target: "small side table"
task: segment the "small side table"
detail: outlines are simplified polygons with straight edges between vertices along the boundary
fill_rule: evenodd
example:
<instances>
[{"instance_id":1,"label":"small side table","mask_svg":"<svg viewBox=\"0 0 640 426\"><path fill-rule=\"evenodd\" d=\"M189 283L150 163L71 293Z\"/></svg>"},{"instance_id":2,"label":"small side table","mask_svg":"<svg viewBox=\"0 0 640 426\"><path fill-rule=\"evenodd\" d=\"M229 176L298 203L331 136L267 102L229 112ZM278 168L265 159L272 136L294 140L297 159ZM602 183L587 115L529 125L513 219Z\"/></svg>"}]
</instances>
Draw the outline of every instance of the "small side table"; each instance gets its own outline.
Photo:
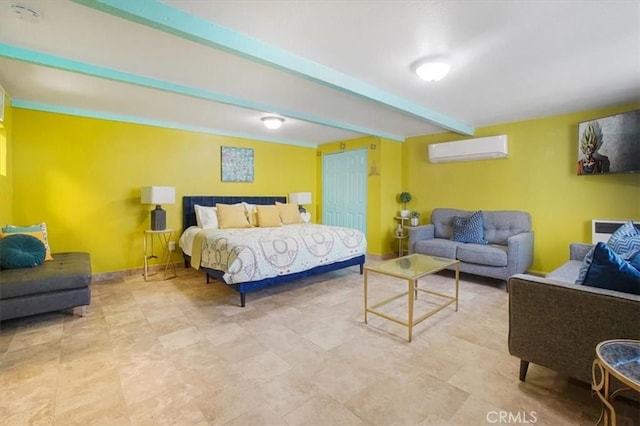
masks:
<instances>
[{"instance_id":1,"label":"small side table","mask_svg":"<svg viewBox=\"0 0 640 426\"><path fill-rule=\"evenodd\" d=\"M159 259L159 261L165 265L163 279L165 280L177 276L175 266L171 261L171 250L169 250L169 244L171 241L175 231L172 229L166 229L162 230L145 230L144 239L144 277L147 282L149 275L149 261L152 259ZM154 247L154 240L157 239L160 246L160 258L155 254ZM172 273L171 277L166 277L170 269Z\"/></svg>"},{"instance_id":2,"label":"small side table","mask_svg":"<svg viewBox=\"0 0 640 426\"><path fill-rule=\"evenodd\" d=\"M399 221L398 225L398 229L402 231L402 235L398 235L395 231L394 234L394 238L398 240L398 257L401 257L408 253L408 248L405 248L404 240L409 238L405 230L405 226L406 228L405 221L411 220L408 216L406 217L400 216L396 216L395 219Z\"/></svg>"},{"instance_id":3,"label":"small side table","mask_svg":"<svg viewBox=\"0 0 640 426\"><path fill-rule=\"evenodd\" d=\"M401 257L408 253L408 251L404 246L404 240L408 238L407 234L402 236L394 235L394 238L398 240L398 257Z\"/></svg>"},{"instance_id":4,"label":"small side table","mask_svg":"<svg viewBox=\"0 0 640 426\"><path fill-rule=\"evenodd\" d=\"M602 412L597 424L603 421L605 426L617 425L616 413L612 403L615 397L622 391L633 390L640 392L640 340L617 339L601 342L596 347L596 357L592 366L592 389L599 397L603 405ZM611 393L611 380L612 376L626 386Z\"/></svg>"}]
</instances>

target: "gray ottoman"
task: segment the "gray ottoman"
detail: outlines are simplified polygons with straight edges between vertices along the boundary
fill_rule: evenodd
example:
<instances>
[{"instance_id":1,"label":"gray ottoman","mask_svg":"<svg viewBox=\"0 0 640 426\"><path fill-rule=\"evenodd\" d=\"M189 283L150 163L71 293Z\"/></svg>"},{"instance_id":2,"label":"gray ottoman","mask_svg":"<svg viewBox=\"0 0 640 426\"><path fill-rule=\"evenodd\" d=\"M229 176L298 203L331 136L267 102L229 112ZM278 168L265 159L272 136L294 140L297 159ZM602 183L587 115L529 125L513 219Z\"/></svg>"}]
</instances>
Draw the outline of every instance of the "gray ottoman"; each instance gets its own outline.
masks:
<instances>
[{"instance_id":1,"label":"gray ottoman","mask_svg":"<svg viewBox=\"0 0 640 426\"><path fill-rule=\"evenodd\" d=\"M91 265L89 253L75 252L68 253L56 253L52 254L53 259L33 268L0 270L0 320L4 320L42 313L78 307L82 307L82 316L86 311L86 306L90 304Z\"/></svg>"}]
</instances>

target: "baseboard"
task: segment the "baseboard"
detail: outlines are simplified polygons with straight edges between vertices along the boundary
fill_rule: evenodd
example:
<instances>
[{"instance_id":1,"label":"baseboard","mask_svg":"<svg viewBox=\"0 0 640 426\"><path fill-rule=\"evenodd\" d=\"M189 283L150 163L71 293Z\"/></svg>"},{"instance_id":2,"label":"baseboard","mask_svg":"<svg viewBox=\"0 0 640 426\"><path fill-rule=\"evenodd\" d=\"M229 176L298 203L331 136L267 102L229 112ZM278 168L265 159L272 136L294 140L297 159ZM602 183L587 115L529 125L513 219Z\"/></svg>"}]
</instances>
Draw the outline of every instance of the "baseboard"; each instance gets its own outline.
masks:
<instances>
[{"instance_id":1,"label":"baseboard","mask_svg":"<svg viewBox=\"0 0 640 426\"><path fill-rule=\"evenodd\" d=\"M123 278L135 275L144 275L144 267L137 268L119 271L102 273L92 274L92 282L96 282L105 281L116 279ZM148 271L151 273L163 272L165 268L165 265L153 265L148 267ZM184 262L173 262L175 268L179 267L184 266Z\"/></svg>"},{"instance_id":2,"label":"baseboard","mask_svg":"<svg viewBox=\"0 0 640 426\"><path fill-rule=\"evenodd\" d=\"M390 254L385 254L381 255L375 254L367 254L366 256L366 260L377 261L381 261L396 258L397 256L396 254L392 253Z\"/></svg>"},{"instance_id":3,"label":"baseboard","mask_svg":"<svg viewBox=\"0 0 640 426\"><path fill-rule=\"evenodd\" d=\"M144 275L144 267L142 267L112 272L108 272L95 274L92 275L92 282L97 282L123 278L135 275ZM392 259L397 257L397 255L392 253L393 254L376 255L378 254L366 254L366 260L377 261ZM155 273L164 271L165 265L154 265L148 267L149 272ZM178 268L183 266L185 262L173 262L175 267Z\"/></svg>"}]
</instances>

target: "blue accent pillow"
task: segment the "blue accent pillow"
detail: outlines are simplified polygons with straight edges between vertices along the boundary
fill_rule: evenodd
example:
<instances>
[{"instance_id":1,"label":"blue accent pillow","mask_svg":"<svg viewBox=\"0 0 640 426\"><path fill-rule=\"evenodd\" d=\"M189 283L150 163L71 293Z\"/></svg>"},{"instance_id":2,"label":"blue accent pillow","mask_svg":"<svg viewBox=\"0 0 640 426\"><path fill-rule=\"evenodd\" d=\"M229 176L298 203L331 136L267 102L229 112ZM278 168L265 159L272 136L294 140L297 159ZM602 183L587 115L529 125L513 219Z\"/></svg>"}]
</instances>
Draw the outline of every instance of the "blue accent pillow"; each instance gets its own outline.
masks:
<instances>
[{"instance_id":1,"label":"blue accent pillow","mask_svg":"<svg viewBox=\"0 0 640 426\"><path fill-rule=\"evenodd\" d=\"M624 259L627 260L638 250L640 250L640 230L635 227L632 221L628 221L617 229L611 236L606 244L610 247L619 255Z\"/></svg>"},{"instance_id":2,"label":"blue accent pillow","mask_svg":"<svg viewBox=\"0 0 640 426\"><path fill-rule=\"evenodd\" d=\"M585 278L584 285L589 286L640 295L640 271L627 262L623 259L605 243L599 242L595 247L593 260Z\"/></svg>"},{"instance_id":3,"label":"blue accent pillow","mask_svg":"<svg viewBox=\"0 0 640 426\"><path fill-rule=\"evenodd\" d=\"M596 246L593 246L587 253L584 258L577 278L575 284L583 285L590 266L592 262Z\"/></svg>"},{"instance_id":4,"label":"blue accent pillow","mask_svg":"<svg viewBox=\"0 0 640 426\"><path fill-rule=\"evenodd\" d=\"M482 211L477 211L467 218L456 216L453 217L453 235L451 240L458 242L481 244L488 244L484 237L484 224Z\"/></svg>"},{"instance_id":5,"label":"blue accent pillow","mask_svg":"<svg viewBox=\"0 0 640 426\"><path fill-rule=\"evenodd\" d=\"M631 265L632 266L637 269L640 270L640 249L639 249L630 257L629 262Z\"/></svg>"},{"instance_id":6,"label":"blue accent pillow","mask_svg":"<svg viewBox=\"0 0 640 426\"><path fill-rule=\"evenodd\" d=\"M30 235L19 234L10 235L0 240L0 267L3 269L13 269L31 267L37 266L44 262L46 251L44 243L37 238Z\"/></svg>"}]
</instances>

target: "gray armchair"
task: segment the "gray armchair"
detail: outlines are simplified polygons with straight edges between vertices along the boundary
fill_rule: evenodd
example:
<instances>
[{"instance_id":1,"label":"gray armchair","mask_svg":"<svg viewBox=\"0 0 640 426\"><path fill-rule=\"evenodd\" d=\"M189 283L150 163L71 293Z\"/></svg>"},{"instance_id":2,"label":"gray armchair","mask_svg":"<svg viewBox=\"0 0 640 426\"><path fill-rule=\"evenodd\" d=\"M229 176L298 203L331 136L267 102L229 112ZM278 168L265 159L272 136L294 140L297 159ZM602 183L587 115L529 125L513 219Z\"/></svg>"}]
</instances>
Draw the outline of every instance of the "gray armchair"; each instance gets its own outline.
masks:
<instances>
[{"instance_id":1,"label":"gray armchair","mask_svg":"<svg viewBox=\"0 0 640 426\"><path fill-rule=\"evenodd\" d=\"M508 344L510 353L520 359L520 380L524 381L530 363L538 364L588 383L591 379L591 368L597 344L605 340L622 338L631 339L640 339L640 296L621 292L574 284L584 257L591 246L583 244L570 244L570 260L544 278L525 274L514 275L509 280L509 327Z\"/></svg>"}]
</instances>

